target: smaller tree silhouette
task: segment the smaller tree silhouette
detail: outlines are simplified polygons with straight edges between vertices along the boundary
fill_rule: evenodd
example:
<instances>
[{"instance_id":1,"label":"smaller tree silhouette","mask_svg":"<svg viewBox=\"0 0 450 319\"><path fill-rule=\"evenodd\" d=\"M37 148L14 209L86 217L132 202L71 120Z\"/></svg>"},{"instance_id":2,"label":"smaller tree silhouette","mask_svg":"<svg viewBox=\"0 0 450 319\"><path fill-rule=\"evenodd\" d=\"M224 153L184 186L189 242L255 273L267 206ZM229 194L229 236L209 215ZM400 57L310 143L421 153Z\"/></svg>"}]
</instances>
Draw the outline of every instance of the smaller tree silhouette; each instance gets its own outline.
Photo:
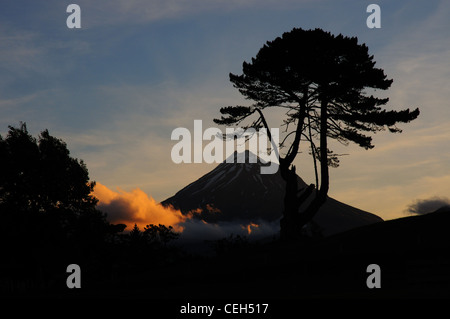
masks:
<instances>
[{"instance_id":1,"label":"smaller tree silhouette","mask_svg":"<svg viewBox=\"0 0 450 319\"><path fill-rule=\"evenodd\" d=\"M140 241L142 237L142 233L136 223L135 222L133 229L130 231L129 236L130 240L133 242L138 242Z\"/></svg>"},{"instance_id":2,"label":"smaller tree silhouette","mask_svg":"<svg viewBox=\"0 0 450 319\"><path fill-rule=\"evenodd\" d=\"M156 243L163 244L165 248L169 242L178 238L179 238L180 234L175 232L174 231L172 226L167 227L167 226L160 224L158 226L153 224L150 224L144 227L144 234L147 238L150 243Z\"/></svg>"},{"instance_id":3,"label":"smaller tree silhouette","mask_svg":"<svg viewBox=\"0 0 450 319\"><path fill-rule=\"evenodd\" d=\"M225 237L220 239L213 242L213 248L217 255L222 255L226 253L235 252L241 252L245 250L245 248L249 248L249 244L248 237L239 235L230 234L228 237Z\"/></svg>"}]
</instances>

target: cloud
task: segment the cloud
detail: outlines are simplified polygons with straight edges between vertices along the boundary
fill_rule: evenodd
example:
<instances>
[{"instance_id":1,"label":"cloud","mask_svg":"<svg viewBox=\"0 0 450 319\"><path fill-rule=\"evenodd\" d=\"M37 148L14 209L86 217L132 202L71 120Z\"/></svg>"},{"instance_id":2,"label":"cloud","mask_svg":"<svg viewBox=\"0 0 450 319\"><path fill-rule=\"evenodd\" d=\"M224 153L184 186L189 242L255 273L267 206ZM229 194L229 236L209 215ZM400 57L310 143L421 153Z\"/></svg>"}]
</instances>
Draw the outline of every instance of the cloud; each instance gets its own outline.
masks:
<instances>
[{"instance_id":1,"label":"cloud","mask_svg":"<svg viewBox=\"0 0 450 319\"><path fill-rule=\"evenodd\" d=\"M450 207L450 199L446 197L440 197L436 196L426 199L422 200L418 199L414 203L410 204L406 210L407 212L412 214L421 215L433 212L443 207Z\"/></svg>"},{"instance_id":2,"label":"cloud","mask_svg":"<svg viewBox=\"0 0 450 319\"><path fill-rule=\"evenodd\" d=\"M208 223L202 220L196 219L188 219L183 222L183 232L179 238L186 242L199 242L211 240L217 240L233 235L245 236L252 240L255 240L275 235L279 232L279 221L270 222L259 220L255 221L233 220L235 221L226 222Z\"/></svg>"},{"instance_id":3,"label":"cloud","mask_svg":"<svg viewBox=\"0 0 450 319\"><path fill-rule=\"evenodd\" d=\"M80 39L67 39L63 37L48 37L46 33L42 30L35 30L31 31L2 24L0 24L0 40L2 44L0 47L0 67L8 73L12 73L11 77L18 78L22 78L35 75L49 77L65 75L75 70L75 65L72 60L79 56L85 56L93 53L88 42ZM3 73L2 78L6 77Z\"/></svg>"},{"instance_id":4,"label":"cloud","mask_svg":"<svg viewBox=\"0 0 450 319\"><path fill-rule=\"evenodd\" d=\"M88 27L100 25L131 24L140 24L153 22L168 19L174 19L211 12L226 12L251 8L271 7L292 7L294 5L300 5L298 1L291 0L282 2L273 0L247 0L243 1L233 0L213 0L209 1L203 0L155 0L151 1L141 0L133 0L123 1L119 0L97 1L93 2L80 0L78 2L86 16ZM300 4L311 2L311 0L302 0Z\"/></svg>"},{"instance_id":5,"label":"cloud","mask_svg":"<svg viewBox=\"0 0 450 319\"><path fill-rule=\"evenodd\" d=\"M167 226L173 226L176 232L184 230L180 224L188 218L179 211L170 207L164 207L138 188L128 192L121 190L113 191L98 182L93 193L99 200L98 208L107 214L107 219L112 223L125 223L130 230L135 223L142 229L149 224L163 224Z\"/></svg>"},{"instance_id":6,"label":"cloud","mask_svg":"<svg viewBox=\"0 0 450 319\"><path fill-rule=\"evenodd\" d=\"M216 240L230 236L231 234L235 235L246 236L250 239L258 239L275 235L279 230L279 221L267 222L259 220L252 221L238 220L227 222L210 223L195 217L200 211L198 209L184 215L180 211L170 207L163 206L138 188L128 192L123 190L113 191L101 183L97 183L93 195L99 199L98 208L107 214L108 221L112 223L122 223L127 225L127 230L131 230L135 223L142 231L146 225L153 224L162 224L168 226L172 226L174 230L181 233L180 240L184 243L202 243L206 241ZM212 206L208 210L217 211Z\"/></svg>"}]
</instances>

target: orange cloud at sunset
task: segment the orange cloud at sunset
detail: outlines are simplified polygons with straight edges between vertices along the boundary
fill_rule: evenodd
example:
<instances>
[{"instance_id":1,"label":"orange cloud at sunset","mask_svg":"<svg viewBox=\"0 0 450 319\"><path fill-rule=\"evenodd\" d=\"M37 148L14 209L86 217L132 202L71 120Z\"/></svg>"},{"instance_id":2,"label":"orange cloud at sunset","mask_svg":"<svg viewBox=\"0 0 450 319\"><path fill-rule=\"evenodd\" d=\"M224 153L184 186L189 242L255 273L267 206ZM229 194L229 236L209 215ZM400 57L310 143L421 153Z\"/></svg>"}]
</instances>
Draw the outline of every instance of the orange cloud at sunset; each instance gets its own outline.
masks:
<instances>
[{"instance_id":1,"label":"orange cloud at sunset","mask_svg":"<svg viewBox=\"0 0 450 319\"><path fill-rule=\"evenodd\" d=\"M201 218L202 213L220 213L220 210L212 204L208 204L203 208L194 209L185 214L178 210L170 206L167 207L162 205L140 189L136 188L130 191L125 191L118 188L117 191L112 190L103 184L97 182L93 194L98 200L98 209L107 214L107 220L114 224L123 224L127 225L126 231L130 231L136 223L140 230L143 231L145 226L150 224L172 226L176 232L181 233L180 240L188 243L197 242L203 242L206 240L218 240L232 235L249 236L253 238L261 238L265 236L271 236L278 231L279 225L278 221L271 223L260 221L256 222L244 220L220 221L213 223L209 223Z\"/></svg>"},{"instance_id":2,"label":"orange cloud at sunset","mask_svg":"<svg viewBox=\"0 0 450 319\"><path fill-rule=\"evenodd\" d=\"M128 230L131 230L135 223L142 230L147 224L162 224L168 226L172 226L177 233L184 230L180 224L190 217L184 216L180 211L170 207L165 207L146 194L141 189L137 188L129 192L119 189L115 192L97 181L93 194L99 201L98 208L107 214L107 219L112 223L119 223L126 224Z\"/></svg>"}]
</instances>

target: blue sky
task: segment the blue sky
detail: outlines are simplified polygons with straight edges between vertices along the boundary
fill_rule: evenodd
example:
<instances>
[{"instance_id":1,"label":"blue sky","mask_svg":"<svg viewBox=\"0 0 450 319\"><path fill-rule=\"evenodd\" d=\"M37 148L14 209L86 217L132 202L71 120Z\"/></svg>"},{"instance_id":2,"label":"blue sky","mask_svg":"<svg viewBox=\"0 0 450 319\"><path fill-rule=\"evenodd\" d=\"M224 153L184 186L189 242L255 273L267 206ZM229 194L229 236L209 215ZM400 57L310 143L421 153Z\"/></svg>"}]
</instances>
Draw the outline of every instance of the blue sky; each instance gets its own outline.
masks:
<instances>
[{"instance_id":1,"label":"blue sky","mask_svg":"<svg viewBox=\"0 0 450 319\"><path fill-rule=\"evenodd\" d=\"M397 109L420 107L421 117L413 123L403 126L403 134L378 133L374 139L375 149L366 151L353 146L343 148L336 144L336 152L351 154L342 158L340 167L331 171L330 195L339 200L377 214L386 219L402 216L408 205L415 200L449 196L450 182L450 83L450 3L446 1L272 1L268 0L224 1L148 1L140 0L118 1L75 1L81 8L81 29L68 29L66 25L66 7L72 2L56 1L5 1L0 3L0 134L5 135L8 126L25 122L33 136L48 127L51 134L66 141L73 156L85 160L92 179L112 189L119 187L127 191L140 188L157 200L162 200L215 167L207 164L173 164L170 158L171 142L170 133L177 127L192 128L194 119L203 119L204 127L213 126L212 118L219 116L219 107L246 103L228 81L228 72L240 73L242 62L250 60L264 43L295 27L308 29L318 27L336 34L358 37L359 41L367 44L377 63L395 82L386 94L391 98L388 108ZM381 29L369 29L366 25L366 7L373 2L381 6ZM313 182L310 159L304 157L297 162L299 174L308 182ZM279 127L274 114L271 127Z\"/></svg>"}]
</instances>

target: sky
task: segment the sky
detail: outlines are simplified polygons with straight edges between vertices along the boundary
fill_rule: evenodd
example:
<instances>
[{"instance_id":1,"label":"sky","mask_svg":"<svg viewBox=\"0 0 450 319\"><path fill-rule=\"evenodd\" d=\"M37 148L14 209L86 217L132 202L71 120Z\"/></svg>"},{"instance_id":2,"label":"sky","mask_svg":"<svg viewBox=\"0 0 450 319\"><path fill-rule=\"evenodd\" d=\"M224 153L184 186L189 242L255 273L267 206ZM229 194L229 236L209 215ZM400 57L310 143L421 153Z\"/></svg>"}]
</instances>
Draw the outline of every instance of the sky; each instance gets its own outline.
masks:
<instances>
[{"instance_id":1,"label":"sky","mask_svg":"<svg viewBox=\"0 0 450 319\"><path fill-rule=\"evenodd\" d=\"M365 150L353 145L347 147L332 144L334 152L349 154L341 158L340 168L331 168L329 196L387 219L402 217L414 211L414 206L428 201L450 203L450 83L450 2L444 0L396 1L268 0L220 1L117 0L75 1L81 7L81 28L69 29L66 24L68 2L55 0L43 1L3 0L0 4L0 135L5 136L9 125L18 126L20 122L26 122L29 132L35 136L45 129L67 143L72 156L84 160L89 170L91 180L95 180L107 194L129 194L141 192L156 202L162 201L214 168L218 164L175 164L171 159L171 132L178 127L193 128L194 119L203 119L203 128L216 127L212 120L220 116L219 107L241 104L250 105L229 82L229 73L241 74L243 62L252 59L263 45L295 27L307 29L321 28L332 33L358 37L360 43L366 43L377 64L394 82L390 89L382 95L390 98L387 109L420 108L421 114L417 120L401 126L403 134L380 132L374 136L375 149ZM296 161L297 173L308 183L315 182L311 163L306 148ZM368 29L366 6L376 2L381 8L381 28ZM279 127L281 123L274 120L268 126ZM270 119L281 118L275 114Z\"/></svg>"}]
</instances>

